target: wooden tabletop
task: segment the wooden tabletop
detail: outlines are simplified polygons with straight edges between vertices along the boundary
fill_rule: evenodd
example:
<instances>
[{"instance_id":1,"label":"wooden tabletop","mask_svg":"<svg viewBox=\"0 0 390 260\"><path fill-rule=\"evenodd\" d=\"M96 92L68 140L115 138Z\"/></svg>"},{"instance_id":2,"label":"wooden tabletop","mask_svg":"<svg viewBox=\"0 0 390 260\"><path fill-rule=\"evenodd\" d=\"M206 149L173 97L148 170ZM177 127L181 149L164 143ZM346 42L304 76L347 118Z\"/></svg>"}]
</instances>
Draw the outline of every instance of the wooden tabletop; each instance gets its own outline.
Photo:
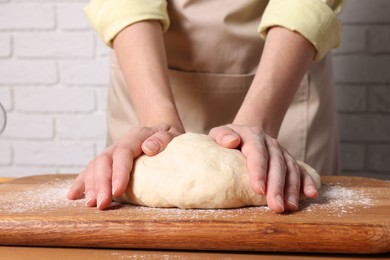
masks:
<instances>
[{"instance_id":1,"label":"wooden tabletop","mask_svg":"<svg viewBox=\"0 0 390 260\"><path fill-rule=\"evenodd\" d=\"M157 209L126 205L113 204L110 210L102 211L84 206L84 200L74 201L67 201L65 195L74 176L64 175L48 175L24 178L0 184L0 246L5 255L44 252L50 255L60 248L33 248L21 246L81 247L78 249L60 249L70 254L77 252L88 254L102 253L104 257L120 256L124 259L134 254L173 254L169 257L176 259L177 250L192 250L225 251L224 253L208 253L214 256L236 255L238 251L253 252L243 254L247 257L265 255L253 251L267 252L272 251L304 253L381 253L390 252L390 182L372 179L349 177L324 177L320 197L315 200L301 201L299 211L293 213L275 214L266 207L257 207L227 210L201 210ZM172 251L145 251L123 250L125 248L162 249ZM87 248L121 248L122 250L109 249L95 251ZM206 253L195 252L204 258ZM377 255L377 257L388 257L388 255ZM278 256L288 256L279 252ZM179 252L187 256L188 252ZM114 258L95 258L99 259L116 259Z\"/></svg>"},{"instance_id":2,"label":"wooden tabletop","mask_svg":"<svg viewBox=\"0 0 390 260\"><path fill-rule=\"evenodd\" d=\"M162 259L167 260L171 259L190 260L210 259L249 260L255 259L266 260L272 259L279 260L339 260L357 259L361 260L390 259L390 254L371 254L367 255L345 254L313 254L291 253L279 253L275 252L271 253L251 252L211 252L189 251L134 250L118 249L96 249L74 248L35 247L7 246L0 246L0 255L2 260L52 260L61 257L61 259L84 260L107 260L140 259L144 260L153 259Z\"/></svg>"}]
</instances>

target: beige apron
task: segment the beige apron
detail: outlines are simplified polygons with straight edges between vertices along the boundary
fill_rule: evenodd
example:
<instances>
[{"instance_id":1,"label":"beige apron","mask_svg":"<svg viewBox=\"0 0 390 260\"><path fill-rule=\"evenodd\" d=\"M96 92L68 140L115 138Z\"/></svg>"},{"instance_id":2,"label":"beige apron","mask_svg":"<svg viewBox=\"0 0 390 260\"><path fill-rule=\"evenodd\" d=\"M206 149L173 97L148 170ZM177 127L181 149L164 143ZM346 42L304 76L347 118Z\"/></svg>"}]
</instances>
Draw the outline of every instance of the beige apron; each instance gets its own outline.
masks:
<instances>
[{"instance_id":1,"label":"beige apron","mask_svg":"<svg viewBox=\"0 0 390 260\"><path fill-rule=\"evenodd\" d=\"M264 43L256 30L268 1L264 0L168 0L168 10L171 21L170 29L164 35L168 58L170 81L180 115L186 131L206 133L215 126L231 123L243 100L256 72ZM338 139L331 62L329 55L317 63L313 63L305 76L283 121L278 140L296 159L304 161L316 168L323 175L338 174ZM112 53L110 67L111 84L109 94L108 119L108 144L120 137L132 126L138 125L136 116L132 106L125 82L114 53Z\"/></svg>"}]
</instances>

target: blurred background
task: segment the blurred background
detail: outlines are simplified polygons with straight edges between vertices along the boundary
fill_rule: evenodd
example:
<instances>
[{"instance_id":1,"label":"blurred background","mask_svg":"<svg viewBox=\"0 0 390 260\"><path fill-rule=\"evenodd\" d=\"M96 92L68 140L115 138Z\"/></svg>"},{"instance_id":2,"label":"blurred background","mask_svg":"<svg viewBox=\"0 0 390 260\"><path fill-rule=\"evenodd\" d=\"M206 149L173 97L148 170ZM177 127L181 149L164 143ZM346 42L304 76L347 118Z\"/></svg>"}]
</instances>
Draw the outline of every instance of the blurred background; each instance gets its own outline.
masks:
<instances>
[{"instance_id":1,"label":"blurred background","mask_svg":"<svg viewBox=\"0 0 390 260\"><path fill-rule=\"evenodd\" d=\"M108 81L108 59L109 49L103 45L91 28L83 13L83 8L89 0L0 0L0 102L7 113L7 125L0 137L0 177L19 177L28 175L48 173L77 173L83 169L87 162L104 149L106 132L105 115ZM341 48L333 51L334 61L334 74L336 80L341 149L342 175L373 177L390 180L390 0L348 0L348 4L340 18L344 25Z\"/></svg>"}]
</instances>

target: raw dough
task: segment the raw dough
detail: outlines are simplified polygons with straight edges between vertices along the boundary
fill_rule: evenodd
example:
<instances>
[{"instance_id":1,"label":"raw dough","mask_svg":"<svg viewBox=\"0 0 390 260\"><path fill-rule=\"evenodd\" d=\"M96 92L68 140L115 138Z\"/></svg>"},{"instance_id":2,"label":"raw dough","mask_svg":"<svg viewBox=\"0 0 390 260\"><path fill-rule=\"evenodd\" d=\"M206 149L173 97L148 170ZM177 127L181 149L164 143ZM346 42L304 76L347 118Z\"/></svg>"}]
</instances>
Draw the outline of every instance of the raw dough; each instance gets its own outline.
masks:
<instances>
[{"instance_id":1,"label":"raw dough","mask_svg":"<svg viewBox=\"0 0 390 260\"><path fill-rule=\"evenodd\" d=\"M164 151L153 157L143 155L136 160L131 176L131 180L125 194L115 200L117 201L152 207L206 208L234 208L253 205L266 205L265 197L255 193L250 186L245 158L239 150L223 148L206 135L190 133L186 133L175 138L171 141ZM302 169L312 176L318 188L320 187L320 178L316 171L302 162L298 162Z\"/></svg>"}]
</instances>

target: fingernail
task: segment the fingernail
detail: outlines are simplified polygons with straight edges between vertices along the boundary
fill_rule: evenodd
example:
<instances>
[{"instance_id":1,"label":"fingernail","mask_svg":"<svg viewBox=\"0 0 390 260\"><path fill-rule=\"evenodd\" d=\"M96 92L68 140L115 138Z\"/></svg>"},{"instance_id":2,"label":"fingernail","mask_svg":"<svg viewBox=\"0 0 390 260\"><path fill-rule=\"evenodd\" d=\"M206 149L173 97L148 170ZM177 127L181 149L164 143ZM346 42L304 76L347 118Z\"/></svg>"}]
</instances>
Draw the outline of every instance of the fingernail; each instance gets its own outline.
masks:
<instances>
[{"instance_id":1,"label":"fingernail","mask_svg":"<svg viewBox=\"0 0 390 260\"><path fill-rule=\"evenodd\" d=\"M114 183L113 182L112 189L112 195L115 195L117 190L117 185Z\"/></svg>"},{"instance_id":2,"label":"fingernail","mask_svg":"<svg viewBox=\"0 0 390 260\"><path fill-rule=\"evenodd\" d=\"M265 185L264 181L259 181L258 185L259 189L261 195L265 195Z\"/></svg>"},{"instance_id":3,"label":"fingernail","mask_svg":"<svg viewBox=\"0 0 390 260\"><path fill-rule=\"evenodd\" d=\"M236 140L237 138L236 136L232 135L229 134L229 135L224 136L222 140L223 143L227 144L232 142Z\"/></svg>"},{"instance_id":4,"label":"fingernail","mask_svg":"<svg viewBox=\"0 0 390 260\"><path fill-rule=\"evenodd\" d=\"M153 153L158 152L159 148L160 150L160 146L157 142L153 141L148 141L145 143L144 144L143 148L149 153Z\"/></svg>"},{"instance_id":5,"label":"fingernail","mask_svg":"<svg viewBox=\"0 0 390 260\"><path fill-rule=\"evenodd\" d=\"M318 196L318 192L316 188L312 186L311 185L308 189L308 193L311 194L311 198L316 198Z\"/></svg>"},{"instance_id":6,"label":"fingernail","mask_svg":"<svg viewBox=\"0 0 390 260\"><path fill-rule=\"evenodd\" d=\"M288 198L288 203L292 205L293 206L295 207L293 208L298 208L298 203L296 197L292 195L289 195Z\"/></svg>"},{"instance_id":7,"label":"fingernail","mask_svg":"<svg viewBox=\"0 0 390 260\"><path fill-rule=\"evenodd\" d=\"M85 203L86 206L91 206L91 203L93 199L93 193L89 191L89 193L88 191L85 195L86 202Z\"/></svg>"},{"instance_id":8,"label":"fingernail","mask_svg":"<svg viewBox=\"0 0 390 260\"><path fill-rule=\"evenodd\" d=\"M97 208L100 209L101 209L101 205L103 201L103 194L102 193L98 193L97 198Z\"/></svg>"},{"instance_id":9,"label":"fingernail","mask_svg":"<svg viewBox=\"0 0 390 260\"><path fill-rule=\"evenodd\" d=\"M280 206L282 212L283 210L284 212L284 206L283 199L281 195L277 195L275 199L276 199L278 205Z\"/></svg>"}]
</instances>

